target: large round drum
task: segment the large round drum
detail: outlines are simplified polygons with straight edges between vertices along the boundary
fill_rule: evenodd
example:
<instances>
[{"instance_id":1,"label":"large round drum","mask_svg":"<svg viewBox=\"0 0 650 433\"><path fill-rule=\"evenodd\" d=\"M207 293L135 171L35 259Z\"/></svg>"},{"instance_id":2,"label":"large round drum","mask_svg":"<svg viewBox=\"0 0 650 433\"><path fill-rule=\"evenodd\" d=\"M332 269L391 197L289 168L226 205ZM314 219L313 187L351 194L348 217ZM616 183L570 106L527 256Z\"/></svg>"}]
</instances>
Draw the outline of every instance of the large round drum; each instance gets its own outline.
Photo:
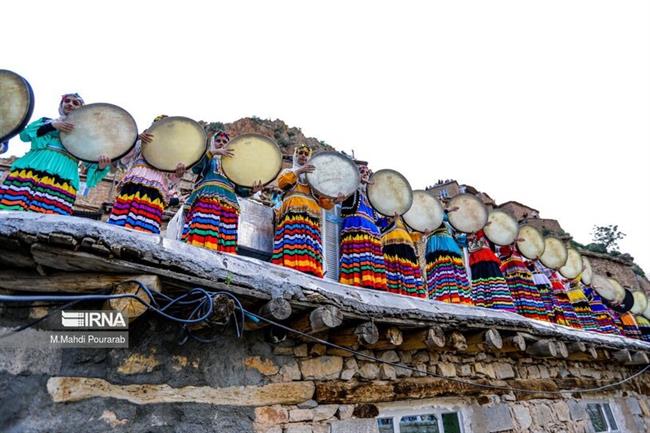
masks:
<instances>
[{"instance_id":1,"label":"large round drum","mask_svg":"<svg viewBox=\"0 0 650 433\"><path fill-rule=\"evenodd\" d=\"M608 301L604 302L612 309L617 312L621 314L629 312L633 308L634 302L634 298L633 293L629 290L623 288L622 296L621 300Z\"/></svg>"},{"instance_id":2,"label":"large round drum","mask_svg":"<svg viewBox=\"0 0 650 433\"><path fill-rule=\"evenodd\" d=\"M634 291L633 294L634 303L630 311L634 314L641 314L645 311L648 306L648 298L646 294L641 291Z\"/></svg>"},{"instance_id":3,"label":"large round drum","mask_svg":"<svg viewBox=\"0 0 650 433\"><path fill-rule=\"evenodd\" d=\"M142 155L149 164L162 171L171 172L175 171L178 164L182 163L187 169L199 162L207 150L207 138L203 127L195 121L186 117L176 116L164 118L154 123L147 131L154 136L150 144L143 144Z\"/></svg>"},{"instance_id":4,"label":"large round drum","mask_svg":"<svg viewBox=\"0 0 650 433\"><path fill-rule=\"evenodd\" d=\"M282 168L282 153L277 144L271 139L258 134L243 134L231 139L227 146L233 153L232 157L221 157L221 166L224 173L233 183L243 187L251 187L257 182L261 182L262 185L266 185L274 180Z\"/></svg>"},{"instance_id":5,"label":"large round drum","mask_svg":"<svg viewBox=\"0 0 650 433\"><path fill-rule=\"evenodd\" d=\"M469 194L460 194L451 199L447 206L449 210L448 215L449 223L456 229L465 233L473 233L477 232L483 228L487 222L488 218L488 211L480 199L473 195ZM457 211L453 209L458 208Z\"/></svg>"},{"instance_id":6,"label":"large round drum","mask_svg":"<svg viewBox=\"0 0 650 433\"><path fill-rule=\"evenodd\" d=\"M371 177L367 187L368 199L375 210L386 216L392 216L396 213L402 215L410 209L413 201L413 192L407 179L397 171L390 169L383 169L374 173Z\"/></svg>"},{"instance_id":7,"label":"large round drum","mask_svg":"<svg viewBox=\"0 0 650 433\"><path fill-rule=\"evenodd\" d=\"M8 140L20 132L27 124L32 115L34 104L34 97L32 89L29 83L21 76L9 70L0 70L0 143Z\"/></svg>"},{"instance_id":8,"label":"large round drum","mask_svg":"<svg viewBox=\"0 0 650 433\"><path fill-rule=\"evenodd\" d=\"M612 302L619 297L618 291L611 283L609 279L599 274L594 274L592 278L592 287L604 300Z\"/></svg>"},{"instance_id":9,"label":"large round drum","mask_svg":"<svg viewBox=\"0 0 650 433\"><path fill-rule=\"evenodd\" d=\"M424 190L413 191L413 202L411 207L403 216L406 224L412 229L421 232L432 231L436 229L442 224L444 216L444 211L442 206L438 200L430 193Z\"/></svg>"},{"instance_id":10,"label":"large round drum","mask_svg":"<svg viewBox=\"0 0 650 433\"><path fill-rule=\"evenodd\" d=\"M626 301L626 298L629 298L630 308L633 301L633 297L630 292L629 296L627 293L628 292L616 279L612 278L607 278L610 284L615 290L615 295L612 301L615 304L620 304Z\"/></svg>"},{"instance_id":11,"label":"large round drum","mask_svg":"<svg viewBox=\"0 0 650 433\"><path fill-rule=\"evenodd\" d=\"M583 256L582 259L583 265L583 269L581 277L582 282L586 285L590 285L592 283L593 273L592 267L590 262L587 258Z\"/></svg>"},{"instance_id":12,"label":"large round drum","mask_svg":"<svg viewBox=\"0 0 650 433\"><path fill-rule=\"evenodd\" d=\"M315 154L308 163L315 167L314 171L306 174L306 178L312 189L319 195L331 198L335 198L341 195L347 197L353 194L358 188L360 184L360 177L359 170L355 162L348 157L338 152L330 151L326 151Z\"/></svg>"},{"instance_id":13,"label":"large round drum","mask_svg":"<svg viewBox=\"0 0 650 433\"><path fill-rule=\"evenodd\" d=\"M528 225L522 225L519 229L517 244L517 249L527 258L531 260L536 260L541 256L545 248L545 244L543 236L535 227Z\"/></svg>"},{"instance_id":14,"label":"large round drum","mask_svg":"<svg viewBox=\"0 0 650 433\"><path fill-rule=\"evenodd\" d=\"M81 107L73 111L66 117L66 121L74 124L74 129L69 133L61 133L61 142L68 152L80 160L88 162L97 162L102 155L106 155L112 160L117 160L129 152L133 147L137 139L138 131L136 123L132 116L125 110L118 106L106 103L93 103Z\"/></svg>"},{"instance_id":15,"label":"large round drum","mask_svg":"<svg viewBox=\"0 0 650 433\"><path fill-rule=\"evenodd\" d=\"M557 270L564 266L567 260L568 256L567 250L564 244L560 239L550 236L544 238L545 246L544 253L540 256L540 260L546 267Z\"/></svg>"},{"instance_id":16,"label":"large round drum","mask_svg":"<svg viewBox=\"0 0 650 433\"><path fill-rule=\"evenodd\" d=\"M650 319L650 302L649 302L647 307L646 308L643 312L642 314L645 318Z\"/></svg>"},{"instance_id":17,"label":"large round drum","mask_svg":"<svg viewBox=\"0 0 650 433\"><path fill-rule=\"evenodd\" d=\"M567 248L567 260L564 266L559 269L560 274L566 278L573 279L577 277L583 271L583 266L582 257L578 251L573 248Z\"/></svg>"},{"instance_id":18,"label":"large round drum","mask_svg":"<svg viewBox=\"0 0 650 433\"><path fill-rule=\"evenodd\" d=\"M517 238L519 227L516 220L509 214L501 210L493 210L489 212L488 219L488 223L484 228L485 235L489 240L498 245L511 245Z\"/></svg>"}]
</instances>

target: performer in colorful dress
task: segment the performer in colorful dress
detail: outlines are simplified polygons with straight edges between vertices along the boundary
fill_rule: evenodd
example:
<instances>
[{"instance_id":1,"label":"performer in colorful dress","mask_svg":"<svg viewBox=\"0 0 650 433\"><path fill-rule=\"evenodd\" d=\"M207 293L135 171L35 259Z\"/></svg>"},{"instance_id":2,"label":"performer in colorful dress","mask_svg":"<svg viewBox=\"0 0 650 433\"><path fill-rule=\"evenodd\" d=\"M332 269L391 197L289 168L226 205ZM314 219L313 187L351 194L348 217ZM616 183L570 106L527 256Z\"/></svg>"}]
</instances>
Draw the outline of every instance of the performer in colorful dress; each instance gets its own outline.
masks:
<instances>
[{"instance_id":1,"label":"performer in colorful dress","mask_svg":"<svg viewBox=\"0 0 650 433\"><path fill-rule=\"evenodd\" d=\"M185 203L186 210L181 240L192 245L199 246L209 249L233 254L237 254L237 239L238 221L240 210L236 191L244 192L238 188L227 178L221 172L220 165L222 156L232 156L232 151L226 147L230 139L229 135L220 129L210 133L210 149L198 164L193 167L192 171L198 175L193 191ZM253 194L261 189L261 182L253 186Z\"/></svg>"},{"instance_id":2,"label":"performer in colorful dress","mask_svg":"<svg viewBox=\"0 0 650 433\"><path fill-rule=\"evenodd\" d=\"M541 263L537 260L529 260L526 264L533 277L533 281L539 293L544 306L544 314L545 320L555 323L554 317L555 305L555 300L552 288L552 284L547 275L541 269Z\"/></svg>"},{"instance_id":3,"label":"performer in colorful dress","mask_svg":"<svg viewBox=\"0 0 650 433\"><path fill-rule=\"evenodd\" d=\"M619 320L620 325L619 325L622 330L622 334L630 338L638 339L642 339L642 333L634 317L630 312L619 314L616 315L619 316L614 318Z\"/></svg>"},{"instance_id":4,"label":"performer in colorful dress","mask_svg":"<svg viewBox=\"0 0 650 433\"><path fill-rule=\"evenodd\" d=\"M31 142L30 150L12 164L9 174L0 186L0 210L10 210L27 211L50 214L72 215L73 207L80 184L79 169L79 161L64 149L60 139L60 132L72 132L74 125L66 121L67 115L84 104L83 100L77 93L63 95L59 105L59 118L55 120L43 117L28 125L20 134L20 139L25 142ZM109 171L110 160L106 156L102 156L97 164L84 164L87 169L86 184L88 188L94 187Z\"/></svg>"},{"instance_id":5,"label":"performer in colorful dress","mask_svg":"<svg viewBox=\"0 0 650 433\"><path fill-rule=\"evenodd\" d=\"M504 276L500 269L501 264L498 258L492 250L483 230L481 230L469 238L470 263L472 280L472 298L475 305L482 307L517 313L510 290Z\"/></svg>"},{"instance_id":6,"label":"performer in colorful dress","mask_svg":"<svg viewBox=\"0 0 650 433\"><path fill-rule=\"evenodd\" d=\"M569 299L566 287L558 273L558 272L545 267L541 263L540 265L551 282L551 286L554 302L554 309L551 316L553 322L562 325L572 327L578 329L582 329L582 326Z\"/></svg>"},{"instance_id":7,"label":"performer in colorful dress","mask_svg":"<svg viewBox=\"0 0 650 433\"><path fill-rule=\"evenodd\" d=\"M545 306L539 291L536 286L532 274L527 267L523 258L516 249L516 246L503 246L499 248L501 263L500 269L506 280L516 307L518 314L533 319L548 321L548 317Z\"/></svg>"},{"instance_id":8,"label":"performer in colorful dress","mask_svg":"<svg viewBox=\"0 0 650 433\"><path fill-rule=\"evenodd\" d=\"M382 247L380 230L377 226L375 213L367 198L366 187L371 173L366 164L359 164L359 170L361 181L359 189L342 203L341 214L343 218L341 226L340 274L339 281L344 284L375 289L387 290L386 271Z\"/></svg>"},{"instance_id":9,"label":"performer in colorful dress","mask_svg":"<svg viewBox=\"0 0 650 433\"><path fill-rule=\"evenodd\" d=\"M578 279L564 281L565 287L568 287L567 294L570 302L583 329L590 331L596 331L598 328L598 324L588 299L583 291L583 287L578 277Z\"/></svg>"},{"instance_id":10,"label":"performer in colorful dress","mask_svg":"<svg viewBox=\"0 0 650 433\"><path fill-rule=\"evenodd\" d=\"M159 234L162 217L164 210L169 203L173 189L185 171L185 167L181 162L177 165L175 173L167 173L154 168L146 162L142 154L142 143L149 144L153 139L153 135L146 131L139 135L140 139L132 151L120 160L121 167L126 168L126 172L119 185L119 191L107 223L144 232ZM154 123L166 117L165 114L154 118Z\"/></svg>"},{"instance_id":11,"label":"performer in colorful dress","mask_svg":"<svg viewBox=\"0 0 650 433\"><path fill-rule=\"evenodd\" d=\"M311 149L303 143L294 150L293 167L282 172L278 178L278 185L285 193L281 206L276 215L276 227L272 259L272 263L294 269L319 277L323 277L323 262L321 232L321 208L331 209L337 202L328 198L315 197L305 177L306 173L314 172L315 167L307 163L311 155ZM345 197L339 197L337 201L342 202Z\"/></svg>"},{"instance_id":12,"label":"performer in colorful dress","mask_svg":"<svg viewBox=\"0 0 650 433\"><path fill-rule=\"evenodd\" d=\"M401 216L395 215L390 218L383 217L378 219L378 225L382 232L382 239L383 253L386 266L387 290L393 293L423 298L427 297L426 288L423 281L415 244L419 239L419 234L409 232Z\"/></svg>"},{"instance_id":13,"label":"performer in colorful dress","mask_svg":"<svg viewBox=\"0 0 650 433\"><path fill-rule=\"evenodd\" d=\"M472 305L472 290L463 259L463 253L452 235L454 229L447 223L447 214L445 214L443 224L428 236L425 249L427 294L430 299L451 303Z\"/></svg>"},{"instance_id":14,"label":"performer in colorful dress","mask_svg":"<svg viewBox=\"0 0 650 433\"><path fill-rule=\"evenodd\" d=\"M641 336L642 340L650 342L650 320L649 320L645 317L641 315L637 315L635 318L639 329L641 333Z\"/></svg>"},{"instance_id":15,"label":"performer in colorful dress","mask_svg":"<svg viewBox=\"0 0 650 433\"><path fill-rule=\"evenodd\" d=\"M618 334L620 333L614 321L612 314L608 307L604 304L602 299L598 293L592 288L588 286L584 286L584 293L589 302L598 326L596 331L601 333Z\"/></svg>"}]
</instances>

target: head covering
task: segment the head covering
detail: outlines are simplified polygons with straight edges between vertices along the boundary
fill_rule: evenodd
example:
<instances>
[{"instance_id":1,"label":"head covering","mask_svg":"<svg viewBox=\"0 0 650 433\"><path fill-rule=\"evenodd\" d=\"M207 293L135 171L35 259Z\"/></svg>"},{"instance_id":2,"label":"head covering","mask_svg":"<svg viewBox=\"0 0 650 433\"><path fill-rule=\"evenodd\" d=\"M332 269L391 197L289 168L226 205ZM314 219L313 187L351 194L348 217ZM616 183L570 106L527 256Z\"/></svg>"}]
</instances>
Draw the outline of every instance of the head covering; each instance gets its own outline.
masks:
<instances>
[{"instance_id":1,"label":"head covering","mask_svg":"<svg viewBox=\"0 0 650 433\"><path fill-rule=\"evenodd\" d=\"M220 129L213 129L213 130L209 132L213 132L213 134L210 139L210 147L216 147L215 145L215 141L217 138L224 137L229 143L230 139L230 136L224 131Z\"/></svg>"},{"instance_id":2,"label":"head covering","mask_svg":"<svg viewBox=\"0 0 650 433\"><path fill-rule=\"evenodd\" d=\"M306 144L303 143L299 145L294 149L293 160L293 167L294 169L299 167L303 164L298 164L297 160L299 150L305 150L305 148L308 152L308 157L311 157L312 151L312 149Z\"/></svg>"},{"instance_id":3,"label":"head covering","mask_svg":"<svg viewBox=\"0 0 650 433\"><path fill-rule=\"evenodd\" d=\"M58 111L59 113L62 118L66 116L63 110L64 100L69 97L75 98L81 102L81 105L84 105L85 103L82 97L77 93L68 93L63 95L62 96L59 105Z\"/></svg>"}]
</instances>

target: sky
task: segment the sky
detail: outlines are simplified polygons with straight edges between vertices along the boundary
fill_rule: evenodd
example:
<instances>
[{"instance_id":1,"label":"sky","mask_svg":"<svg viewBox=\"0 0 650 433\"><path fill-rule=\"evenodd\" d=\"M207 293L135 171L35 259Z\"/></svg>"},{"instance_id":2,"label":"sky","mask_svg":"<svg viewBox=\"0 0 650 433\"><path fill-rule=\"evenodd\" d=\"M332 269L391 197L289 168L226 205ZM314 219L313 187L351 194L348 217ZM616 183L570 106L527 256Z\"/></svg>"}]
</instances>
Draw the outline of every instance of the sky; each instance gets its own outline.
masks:
<instances>
[{"instance_id":1,"label":"sky","mask_svg":"<svg viewBox=\"0 0 650 433\"><path fill-rule=\"evenodd\" d=\"M65 92L79 92L87 102L111 102L129 110L143 130L157 114L181 115L201 120L230 122L248 115L282 120L312 136L369 161L372 169L393 168L406 175L415 190L451 177L485 191L499 203L514 199L539 210L542 217L556 219L580 243L590 243L593 225L617 224L627 236L620 244L621 251L629 253L650 274L650 2L633 0L618 2L594 0L530 1L326 1L258 1L208 2L186 1L37 2L25 0L5 5L0 48L0 67L20 73L33 85L36 102L33 118L56 115L58 100ZM28 147L13 138L9 153L21 155Z\"/></svg>"}]
</instances>

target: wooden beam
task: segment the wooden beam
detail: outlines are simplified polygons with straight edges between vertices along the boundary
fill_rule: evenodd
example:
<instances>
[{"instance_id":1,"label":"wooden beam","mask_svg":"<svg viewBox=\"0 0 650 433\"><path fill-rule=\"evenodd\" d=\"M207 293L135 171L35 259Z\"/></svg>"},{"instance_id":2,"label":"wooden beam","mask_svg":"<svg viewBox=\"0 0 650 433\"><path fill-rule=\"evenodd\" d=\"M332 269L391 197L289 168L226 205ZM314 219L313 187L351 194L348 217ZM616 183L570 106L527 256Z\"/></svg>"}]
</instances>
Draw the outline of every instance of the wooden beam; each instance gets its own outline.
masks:
<instances>
[{"instance_id":1,"label":"wooden beam","mask_svg":"<svg viewBox=\"0 0 650 433\"><path fill-rule=\"evenodd\" d=\"M311 334L320 332L335 328L341 325L343 321L343 314L338 308L331 305L324 305L313 310L309 313L304 315L292 323L291 327L304 333Z\"/></svg>"},{"instance_id":2,"label":"wooden beam","mask_svg":"<svg viewBox=\"0 0 650 433\"><path fill-rule=\"evenodd\" d=\"M520 352L524 352L527 346L525 338L521 334L517 333L517 334L511 336L503 337L503 345L499 352L503 353Z\"/></svg>"},{"instance_id":3,"label":"wooden beam","mask_svg":"<svg viewBox=\"0 0 650 433\"><path fill-rule=\"evenodd\" d=\"M574 361L593 361L598 359L598 353L594 346L586 344L582 342L574 342L567 345L569 352L568 359Z\"/></svg>"},{"instance_id":4,"label":"wooden beam","mask_svg":"<svg viewBox=\"0 0 650 433\"><path fill-rule=\"evenodd\" d=\"M631 361L626 363L626 365L646 365L650 364L650 360L648 356L645 352L637 351L633 353L631 357Z\"/></svg>"},{"instance_id":5,"label":"wooden beam","mask_svg":"<svg viewBox=\"0 0 650 433\"><path fill-rule=\"evenodd\" d=\"M104 305L104 309L110 309L120 311L128 317L129 324L147 311L148 307L138 300L131 298L117 298L108 300ZM125 281L118 284L111 294L130 294L136 296L147 304L151 304L153 302L139 284L133 281ZM161 286L159 277L155 275L142 275L137 278L130 277L129 280L136 280L153 292L161 292Z\"/></svg>"},{"instance_id":6,"label":"wooden beam","mask_svg":"<svg viewBox=\"0 0 650 433\"><path fill-rule=\"evenodd\" d=\"M385 327L380 329L378 341L374 344L366 346L370 349L375 350L389 350L394 349L400 346L403 342L403 333L399 328L395 327Z\"/></svg>"},{"instance_id":7,"label":"wooden beam","mask_svg":"<svg viewBox=\"0 0 650 433\"><path fill-rule=\"evenodd\" d=\"M410 332L405 335L404 340L400 348L402 350L411 350L426 349L434 351L444 349L446 340L442 328L438 327L431 327L429 328L423 329Z\"/></svg>"},{"instance_id":8,"label":"wooden beam","mask_svg":"<svg viewBox=\"0 0 650 433\"><path fill-rule=\"evenodd\" d=\"M160 291L160 281L158 276L152 275L134 275L76 272L55 273L43 277L35 272L12 270L0 271L0 288L14 291L60 293L87 293L111 289L120 283L130 280L139 280L145 284L154 284L153 290Z\"/></svg>"},{"instance_id":9,"label":"wooden beam","mask_svg":"<svg viewBox=\"0 0 650 433\"><path fill-rule=\"evenodd\" d=\"M568 358L569 354L568 348L567 347L565 343L561 341L557 341L553 342L555 343L557 351L557 357L560 358L564 359Z\"/></svg>"},{"instance_id":10,"label":"wooden beam","mask_svg":"<svg viewBox=\"0 0 650 433\"><path fill-rule=\"evenodd\" d=\"M371 322L364 322L354 327L347 328L345 329L339 330L331 334L329 338L331 342L340 346L352 348L357 348L362 345L371 345L377 343L379 336L379 331L375 324Z\"/></svg>"},{"instance_id":11,"label":"wooden beam","mask_svg":"<svg viewBox=\"0 0 650 433\"><path fill-rule=\"evenodd\" d=\"M541 357L556 357L558 354L557 349L557 345L551 340L545 339L547 340L540 340L527 347L526 352L532 356Z\"/></svg>"},{"instance_id":12,"label":"wooden beam","mask_svg":"<svg viewBox=\"0 0 650 433\"><path fill-rule=\"evenodd\" d=\"M489 329L466 336L468 348L467 349L468 352L476 352L497 351L503 348L503 341L499 332L495 329Z\"/></svg>"},{"instance_id":13,"label":"wooden beam","mask_svg":"<svg viewBox=\"0 0 650 433\"><path fill-rule=\"evenodd\" d=\"M632 357L628 349L624 349L613 352L613 357L617 362L625 364L628 363L632 362Z\"/></svg>"},{"instance_id":14,"label":"wooden beam","mask_svg":"<svg viewBox=\"0 0 650 433\"><path fill-rule=\"evenodd\" d=\"M446 349L450 350L462 352L466 351L468 346L465 336L461 332L457 331L453 331L447 338Z\"/></svg>"},{"instance_id":15,"label":"wooden beam","mask_svg":"<svg viewBox=\"0 0 650 433\"><path fill-rule=\"evenodd\" d=\"M264 318L266 318L275 322L280 322L287 319L291 316L292 310L291 304L286 299L277 297L272 299L263 305L258 311L258 315ZM260 320L257 322L249 321L245 321L245 330L258 330L270 326L267 322Z\"/></svg>"}]
</instances>

